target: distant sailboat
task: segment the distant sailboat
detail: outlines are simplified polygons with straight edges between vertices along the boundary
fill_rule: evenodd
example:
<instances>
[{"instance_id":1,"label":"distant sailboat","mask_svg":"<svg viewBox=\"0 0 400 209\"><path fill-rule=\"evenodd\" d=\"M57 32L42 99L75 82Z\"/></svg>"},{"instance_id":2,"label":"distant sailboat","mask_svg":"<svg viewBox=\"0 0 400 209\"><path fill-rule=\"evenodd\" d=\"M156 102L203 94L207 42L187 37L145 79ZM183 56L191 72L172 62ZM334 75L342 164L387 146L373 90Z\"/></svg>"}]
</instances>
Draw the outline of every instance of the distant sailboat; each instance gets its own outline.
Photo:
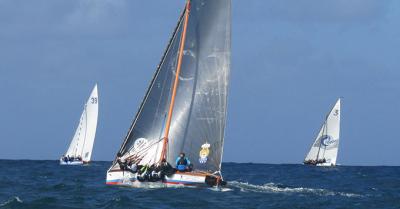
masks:
<instances>
[{"instance_id":1,"label":"distant sailboat","mask_svg":"<svg viewBox=\"0 0 400 209\"><path fill-rule=\"evenodd\" d=\"M79 124L76 130L73 138L66 153L60 158L60 165L80 165L84 163L89 163L91 159L93 145L94 143L97 125L98 115L98 98L97 83L93 89L89 98L85 105L80 119Z\"/></svg>"},{"instance_id":2,"label":"distant sailboat","mask_svg":"<svg viewBox=\"0 0 400 209\"><path fill-rule=\"evenodd\" d=\"M128 185L134 187L162 187L170 185L203 186L215 186L223 184L221 173L221 165L223 148L230 66L231 14L231 0L188 0L160 63L152 80L140 107L114 162L107 172L106 183L112 185ZM180 172L169 169L167 173L162 169L175 166L175 159L183 151L193 164L193 171L187 172Z\"/></svg>"},{"instance_id":3,"label":"distant sailboat","mask_svg":"<svg viewBox=\"0 0 400 209\"><path fill-rule=\"evenodd\" d=\"M341 99L339 98L334 106L327 116L311 148L304 161L304 164L310 165L325 166L335 166L337 158L339 144L340 132L340 117Z\"/></svg>"}]
</instances>

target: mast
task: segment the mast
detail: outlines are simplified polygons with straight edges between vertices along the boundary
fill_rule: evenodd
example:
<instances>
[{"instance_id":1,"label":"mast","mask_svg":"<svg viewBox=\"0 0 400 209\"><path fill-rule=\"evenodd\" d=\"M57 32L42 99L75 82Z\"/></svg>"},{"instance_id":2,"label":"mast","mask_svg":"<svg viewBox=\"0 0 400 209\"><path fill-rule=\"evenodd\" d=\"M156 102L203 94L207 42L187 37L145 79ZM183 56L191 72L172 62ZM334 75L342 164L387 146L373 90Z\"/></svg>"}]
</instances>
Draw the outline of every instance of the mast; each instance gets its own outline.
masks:
<instances>
[{"instance_id":1,"label":"mast","mask_svg":"<svg viewBox=\"0 0 400 209\"><path fill-rule=\"evenodd\" d=\"M325 157L325 153L327 148L327 145L322 143L322 139L321 141L321 145L319 146L323 145L324 146L323 149L324 147L322 155L322 161ZM325 136L328 137L329 137L328 132L328 125L326 122L325 131Z\"/></svg>"},{"instance_id":2,"label":"mast","mask_svg":"<svg viewBox=\"0 0 400 209\"><path fill-rule=\"evenodd\" d=\"M84 109L86 122L85 125L85 132L84 139L81 152L80 156L82 157L83 155L85 145L86 141L87 133L87 126L88 122L87 111L87 104L85 104Z\"/></svg>"},{"instance_id":3,"label":"mast","mask_svg":"<svg viewBox=\"0 0 400 209\"><path fill-rule=\"evenodd\" d=\"M179 83L179 76L181 69L183 55L183 51L185 46L186 34L187 28L190 9L190 0L188 0L186 4L185 11L184 23L183 27L183 31L181 35L180 46L178 56L178 61L177 65L175 78L171 97L167 119L165 129L163 140L163 145L162 150L161 157L160 161L164 159L166 159L166 151L168 143L169 137L168 139L169 134L172 117L172 115L174 107L177 88Z\"/></svg>"},{"instance_id":4,"label":"mast","mask_svg":"<svg viewBox=\"0 0 400 209\"><path fill-rule=\"evenodd\" d=\"M326 134L325 129L326 131L327 117L329 116L327 116L324 123L323 128L322 135L320 136L320 140L317 154L316 159L317 160L318 160L321 147L322 141L322 136L324 136L324 131Z\"/></svg>"}]
</instances>

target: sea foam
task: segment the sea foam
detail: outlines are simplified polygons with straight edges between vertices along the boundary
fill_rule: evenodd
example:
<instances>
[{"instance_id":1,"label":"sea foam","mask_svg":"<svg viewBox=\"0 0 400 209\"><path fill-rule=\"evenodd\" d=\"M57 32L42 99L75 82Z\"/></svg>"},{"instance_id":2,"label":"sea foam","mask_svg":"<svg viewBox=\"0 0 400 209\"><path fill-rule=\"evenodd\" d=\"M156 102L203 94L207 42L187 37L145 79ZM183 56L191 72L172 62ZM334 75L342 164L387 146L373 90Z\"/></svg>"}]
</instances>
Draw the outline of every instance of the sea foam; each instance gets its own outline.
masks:
<instances>
[{"instance_id":1,"label":"sea foam","mask_svg":"<svg viewBox=\"0 0 400 209\"><path fill-rule=\"evenodd\" d=\"M278 185L274 183L267 183L263 185L256 185L245 182L233 181L227 183L234 188L237 188L244 192L254 192L275 193L296 193L313 194L321 196L335 196L337 195L347 197L362 197L362 195L351 193L340 192L336 192L325 189L316 188L294 187L283 187Z\"/></svg>"},{"instance_id":2,"label":"sea foam","mask_svg":"<svg viewBox=\"0 0 400 209\"><path fill-rule=\"evenodd\" d=\"M3 203L0 203L0 207L3 207L9 205L13 203L23 203L23 201L17 196L15 196L11 198Z\"/></svg>"}]
</instances>

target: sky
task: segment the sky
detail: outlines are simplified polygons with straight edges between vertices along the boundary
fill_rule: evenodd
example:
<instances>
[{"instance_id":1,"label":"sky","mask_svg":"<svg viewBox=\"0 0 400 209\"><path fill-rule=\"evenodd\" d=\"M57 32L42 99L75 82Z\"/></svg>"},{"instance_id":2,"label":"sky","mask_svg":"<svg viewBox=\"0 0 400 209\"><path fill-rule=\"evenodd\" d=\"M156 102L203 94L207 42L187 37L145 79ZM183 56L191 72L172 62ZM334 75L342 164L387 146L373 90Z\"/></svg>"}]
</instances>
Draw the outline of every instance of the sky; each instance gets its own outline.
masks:
<instances>
[{"instance_id":1,"label":"sky","mask_svg":"<svg viewBox=\"0 0 400 209\"><path fill-rule=\"evenodd\" d=\"M282 163L301 163L313 142L326 115L338 97L342 97L341 134L338 163L345 165L400 165L399 158L400 137L396 134L400 124L400 1L376 0L232 0L232 44L231 73L228 114L223 161L228 162ZM151 1L123 0L0 0L0 159L58 159L66 150L72 138L85 102L96 82L99 86L99 121L93 155L94 160L112 160L120 146L142 99L184 5L184 0L157 0Z\"/></svg>"}]
</instances>

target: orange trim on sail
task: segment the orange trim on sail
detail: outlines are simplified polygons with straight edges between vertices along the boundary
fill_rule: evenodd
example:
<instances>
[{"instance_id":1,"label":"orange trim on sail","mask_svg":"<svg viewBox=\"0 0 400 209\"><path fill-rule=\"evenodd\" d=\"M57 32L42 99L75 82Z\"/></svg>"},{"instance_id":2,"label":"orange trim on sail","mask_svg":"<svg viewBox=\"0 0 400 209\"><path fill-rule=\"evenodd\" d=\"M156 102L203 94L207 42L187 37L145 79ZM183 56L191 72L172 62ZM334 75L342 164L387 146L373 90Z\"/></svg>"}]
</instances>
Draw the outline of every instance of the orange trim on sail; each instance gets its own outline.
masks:
<instances>
[{"instance_id":1,"label":"orange trim on sail","mask_svg":"<svg viewBox=\"0 0 400 209\"><path fill-rule=\"evenodd\" d=\"M171 123L173 110L175 101L176 93L179 82L179 76L181 69L182 60L183 56L183 52L185 44L187 27L190 9L190 0L188 0L186 5L185 12L185 16L182 35L181 36L179 52L178 56L178 60L175 78L172 93L169 109L166 125L164 136L163 148L162 150L160 162L162 159L166 159L166 152L168 141L168 137Z\"/></svg>"}]
</instances>

